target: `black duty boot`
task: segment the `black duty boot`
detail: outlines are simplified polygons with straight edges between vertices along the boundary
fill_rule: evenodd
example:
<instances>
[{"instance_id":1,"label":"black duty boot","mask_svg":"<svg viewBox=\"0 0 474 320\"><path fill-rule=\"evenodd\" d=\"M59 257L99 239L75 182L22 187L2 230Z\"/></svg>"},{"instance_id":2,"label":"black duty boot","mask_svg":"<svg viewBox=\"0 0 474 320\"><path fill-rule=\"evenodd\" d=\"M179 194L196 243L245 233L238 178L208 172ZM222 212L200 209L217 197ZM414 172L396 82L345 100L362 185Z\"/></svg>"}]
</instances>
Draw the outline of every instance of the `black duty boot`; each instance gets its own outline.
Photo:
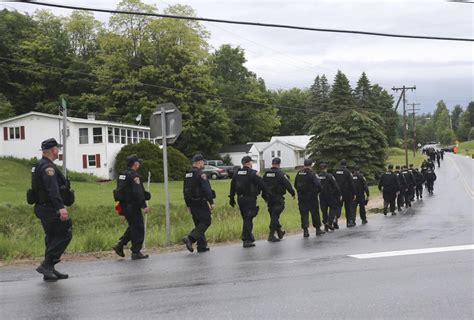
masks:
<instances>
[{"instance_id":1,"label":"black duty boot","mask_svg":"<svg viewBox=\"0 0 474 320\"><path fill-rule=\"evenodd\" d=\"M194 250L192 245L192 241L190 240L188 236L187 236L182 239L182 240L188 250L188 251L193 252Z\"/></svg>"},{"instance_id":2,"label":"black duty boot","mask_svg":"<svg viewBox=\"0 0 474 320\"><path fill-rule=\"evenodd\" d=\"M274 231L270 231L268 238L268 241L271 242L276 242L280 241L280 239L276 237L275 237L274 233L276 232Z\"/></svg>"},{"instance_id":3,"label":"black duty boot","mask_svg":"<svg viewBox=\"0 0 474 320\"><path fill-rule=\"evenodd\" d=\"M303 228L303 235L305 238L309 237L309 233L308 228Z\"/></svg>"},{"instance_id":4,"label":"black duty boot","mask_svg":"<svg viewBox=\"0 0 474 320\"><path fill-rule=\"evenodd\" d=\"M53 272L54 268L52 265L48 265L43 262L40 266L36 268L36 271L39 273L43 274L44 278L43 276L44 281L56 281L58 280L58 276Z\"/></svg>"},{"instance_id":5,"label":"black duty boot","mask_svg":"<svg viewBox=\"0 0 474 320\"><path fill-rule=\"evenodd\" d=\"M200 248L198 246L197 251L198 253L202 253L210 251L210 248L206 247Z\"/></svg>"},{"instance_id":6,"label":"black duty boot","mask_svg":"<svg viewBox=\"0 0 474 320\"><path fill-rule=\"evenodd\" d=\"M246 248L256 247L255 246L255 244L253 242L249 241L244 241L243 243L243 247Z\"/></svg>"},{"instance_id":7,"label":"black duty boot","mask_svg":"<svg viewBox=\"0 0 474 320\"><path fill-rule=\"evenodd\" d=\"M320 236L324 234L326 233L324 231L319 228L321 227L316 227L316 236Z\"/></svg>"},{"instance_id":8,"label":"black duty boot","mask_svg":"<svg viewBox=\"0 0 474 320\"><path fill-rule=\"evenodd\" d=\"M387 214L387 209L384 208L383 213L386 217Z\"/></svg>"},{"instance_id":9,"label":"black duty boot","mask_svg":"<svg viewBox=\"0 0 474 320\"><path fill-rule=\"evenodd\" d=\"M277 234L279 239L282 239L286 233L285 231L280 228L278 229L277 230Z\"/></svg>"},{"instance_id":10,"label":"black duty boot","mask_svg":"<svg viewBox=\"0 0 474 320\"><path fill-rule=\"evenodd\" d=\"M339 229L339 227L338 222L334 222L333 225L333 229Z\"/></svg>"},{"instance_id":11,"label":"black duty boot","mask_svg":"<svg viewBox=\"0 0 474 320\"><path fill-rule=\"evenodd\" d=\"M125 256L123 249L123 245L122 245L119 243L118 243L112 247L112 248L118 256L122 257L126 257Z\"/></svg>"},{"instance_id":12,"label":"black duty boot","mask_svg":"<svg viewBox=\"0 0 474 320\"><path fill-rule=\"evenodd\" d=\"M392 212L391 215L394 216L396 215L396 212Z\"/></svg>"},{"instance_id":13,"label":"black duty boot","mask_svg":"<svg viewBox=\"0 0 474 320\"><path fill-rule=\"evenodd\" d=\"M327 223L325 225L325 230L326 232L333 231L334 229L332 225Z\"/></svg>"},{"instance_id":14,"label":"black duty boot","mask_svg":"<svg viewBox=\"0 0 474 320\"><path fill-rule=\"evenodd\" d=\"M366 220L362 220L362 224L367 224L369 222Z\"/></svg>"},{"instance_id":15,"label":"black duty boot","mask_svg":"<svg viewBox=\"0 0 474 320\"><path fill-rule=\"evenodd\" d=\"M61 280L62 279L68 279L69 275L68 277L68 274L64 274L58 271L54 268L53 269L53 273L56 275L57 279Z\"/></svg>"},{"instance_id":16,"label":"black duty boot","mask_svg":"<svg viewBox=\"0 0 474 320\"><path fill-rule=\"evenodd\" d=\"M144 254L140 252L136 253L132 253L131 258L133 260L145 259L149 258L149 255L148 254Z\"/></svg>"}]
</instances>

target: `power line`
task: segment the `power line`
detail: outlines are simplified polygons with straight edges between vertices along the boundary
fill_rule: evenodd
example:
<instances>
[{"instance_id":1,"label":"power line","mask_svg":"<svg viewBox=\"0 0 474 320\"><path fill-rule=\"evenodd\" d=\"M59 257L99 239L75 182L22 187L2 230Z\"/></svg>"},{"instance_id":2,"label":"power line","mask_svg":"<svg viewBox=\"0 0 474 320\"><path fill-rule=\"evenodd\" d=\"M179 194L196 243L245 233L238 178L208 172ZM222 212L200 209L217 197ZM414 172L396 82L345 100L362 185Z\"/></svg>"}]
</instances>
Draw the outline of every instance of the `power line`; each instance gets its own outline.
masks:
<instances>
[{"instance_id":1,"label":"power line","mask_svg":"<svg viewBox=\"0 0 474 320\"><path fill-rule=\"evenodd\" d=\"M352 30L336 29L318 28L299 26L280 24L266 23L262 23L246 21L229 20L199 17L193 17L176 15L142 12L136 12L121 10L102 9L89 7L75 6L39 2L23 1L29 4L59 8L75 10L90 11L106 13L114 13L128 15L150 16L164 18L183 20L201 21L219 23L254 26L298 30L318 32L340 33L347 34L354 34L385 37L417 39L432 40L455 41L464 41L473 42L474 39L470 38L441 37L435 36L410 35L402 34L396 34L375 32Z\"/></svg>"},{"instance_id":2,"label":"power line","mask_svg":"<svg viewBox=\"0 0 474 320\"><path fill-rule=\"evenodd\" d=\"M162 89L171 90L178 92L198 95L202 95L215 98L226 100L246 103L268 107L272 107L284 109L287 109L304 112L312 112L304 108L291 107L287 106L277 105L242 99L233 98L219 95L187 90L164 86L150 84L137 81L132 84ZM37 65L42 66L46 68L51 68L74 73L90 76L97 76L94 74L89 73L48 65L36 62L29 62L0 56L0 60L2 60L26 64L31 65ZM130 83L128 80L104 76L103 77L113 81L127 82ZM97 80L80 79L82 81L96 84L101 82ZM23 69L25 70L35 72L42 72L39 70ZM22 69L21 67L18 68Z\"/></svg>"}]
</instances>

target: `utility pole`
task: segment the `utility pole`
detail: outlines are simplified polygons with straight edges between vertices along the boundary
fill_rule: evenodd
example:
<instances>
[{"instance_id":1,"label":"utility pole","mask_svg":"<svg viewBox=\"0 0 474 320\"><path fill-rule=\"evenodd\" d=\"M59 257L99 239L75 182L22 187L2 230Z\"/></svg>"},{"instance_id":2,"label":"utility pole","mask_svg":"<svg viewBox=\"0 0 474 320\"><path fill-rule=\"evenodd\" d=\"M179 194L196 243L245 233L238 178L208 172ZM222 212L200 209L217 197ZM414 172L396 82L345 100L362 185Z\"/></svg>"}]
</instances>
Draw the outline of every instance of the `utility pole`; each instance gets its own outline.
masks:
<instances>
[{"instance_id":1,"label":"utility pole","mask_svg":"<svg viewBox=\"0 0 474 320\"><path fill-rule=\"evenodd\" d=\"M394 87L391 89L397 92L400 90L402 91L399 99L395 108L395 112L398 108L398 106L401 100L403 100L403 109L404 129L404 138L405 158L405 163L408 168L408 156L407 135L407 129L408 123L407 125L406 104L406 97L405 95L407 90L411 90L412 91L416 90L416 86L411 87L407 87L404 85L401 87Z\"/></svg>"},{"instance_id":2,"label":"utility pole","mask_svg":"<svg viewBox=\"0 0 474 320\"><path fill-rule=\"evenodd\" d=\"M406 105L411 105L412 107L413 123L413 154L414 158L416 156L417 144L416 124L416 111L418 111L421 109L415 109L415 106L420 105L420 103L409 103Z\"/></svg>"},{"instance_id":3,"label":"utility pole","mask_svg":"<svg viewBox=\"0 0 474 320\"><path fill-rule=\"evenodd\" d=\"M63 143L63 173L66 179L67 179L67 169L66 160L67 154L66 156L67 146L66 140L67 138L67 105L66 101L63 97L62 99L62 103L63 121L63 133L62 131Z\"/></svg>"}]
</instances>

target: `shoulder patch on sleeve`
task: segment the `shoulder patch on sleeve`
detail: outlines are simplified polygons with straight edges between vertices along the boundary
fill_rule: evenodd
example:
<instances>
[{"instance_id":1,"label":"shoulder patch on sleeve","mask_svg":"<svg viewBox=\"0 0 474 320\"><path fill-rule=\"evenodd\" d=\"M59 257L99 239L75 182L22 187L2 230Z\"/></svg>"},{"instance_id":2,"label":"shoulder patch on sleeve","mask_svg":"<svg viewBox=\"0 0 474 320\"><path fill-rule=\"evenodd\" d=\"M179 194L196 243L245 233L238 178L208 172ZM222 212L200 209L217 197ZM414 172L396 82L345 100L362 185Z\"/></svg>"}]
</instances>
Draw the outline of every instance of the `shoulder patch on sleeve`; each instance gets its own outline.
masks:
<instances>
[{"instance_id":1,"label":"shoulder patch on sleeve","mask_svg":"<svg viewBox=\"0 0 474 320\"><path fill-rule=\"evenodd\" d=\"M202 179L207 180L207 175L204 173L202 173L201 176Z\"/></svg>"},{"instance_id":2,"label":"shoulder patch on sleeve","mask_svg":"<svg viewBox=\"0 0 474 320\"><path fill-rule=\"evenodd\" d=\"M140 178L139 177L135 177L133 180L136 184L140 184Z\"/></svg>"},{"instance_id":3,"label":"shoulder patch on sleeve","mask_svg":"<svg viewBox=\"0 0 474 320\"><path fill-rule=\"evenodd\" d=\"M45 171L48 176L54 176L55 172L54 168L50 167L48 168L46 168Z\"/></svg>"}]
</instances>

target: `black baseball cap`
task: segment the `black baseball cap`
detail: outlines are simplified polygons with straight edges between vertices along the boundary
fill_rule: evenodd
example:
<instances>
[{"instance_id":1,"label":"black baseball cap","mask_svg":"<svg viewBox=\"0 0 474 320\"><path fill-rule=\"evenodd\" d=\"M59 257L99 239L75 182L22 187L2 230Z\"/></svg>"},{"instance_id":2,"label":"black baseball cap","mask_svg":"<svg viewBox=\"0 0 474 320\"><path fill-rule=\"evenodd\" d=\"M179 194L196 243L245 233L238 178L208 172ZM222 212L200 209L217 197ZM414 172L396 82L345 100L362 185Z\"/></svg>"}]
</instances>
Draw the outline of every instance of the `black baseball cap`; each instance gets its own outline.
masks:
<instances>
[{"instance_id":1,"label":"black baseball cap","mask_svg":"<svg viewBox=\"0 0 474 320\"><path fill-rule=\"evenodd\" d=\"M132 155L131 155L126 158L127 162L127 166L129 167L133 165L136 162L140 162L141 164L142 160L143 159L138 158L138 156L134 154Z\"/></svg>"},{"instance_id":2,"label":"black baseball cap","mask_svg":"<svg viewBox=\"0 0 474 320\"><path fill-rule=\"evenodd\" d=\"M313 165L313 161L310 159L305 159L304 162L304 166L311 166Z\"/></svg>"},{"instance_id":3,"label":"black baseball cap","mask_svg":"<svg viewBox=\"0 0 474 320\"><path fill-rule=\"evenodd\" d=\"M195 154L192 158L192 162L205 161L205 159L203 155L201 154Z\"/></svg>"},{"instance_id":4,"label":"black baseball cap","mask_svg":"<svg viewBox=\"0 0 474 320\"><path fill-rule=\"evenodd\" d=\"M356 165L354 168L354 171L359 171L360 169L360 167Z\"/></svg>"},{"instance_id":5,"label":"black baseball cap","mask_svg":"<svg viewBox=\"0 0 474 320\"><path fill-rule=\"evenodd\" d=\"M320 164L320 168L322 169L326 169L327 168L327 164L323 162L321 163Z\"/></svg>"},{"instance_id":6,"label":"black baseball cap","mask_svg":"<svg viewBox=\"0 0 474 320\"><path fill-rule=\"evenodd\" d=\"M272 160L272 164L281 164L281 159L277 157L278 158L273 158Z\"/></svg>"},{"instance_id":7,"label":"black baseball cap","mask_svg":"<svg viewBox=\"0 0 474 320\"><path fill-rule=\"evenodd\" d=\"M244 156L241 161L242 164L244 164L252 161L252 158L249 156Z\"/></svg>"},{"instance_id":8,"label":"black baseball cap","mask_svg":"<svg viewBox=\"0 0 474 320\"><path fill-rule=\"evenodd\" d=\"M347 165L347 161L344 159L340 161L340 165L342 166L346 166Z\"/></svg>"},{"instance_id":9,"label":"black baseball cap","mask_svg":"<svg viewBox=\"0 0 474 320\"><path fill-rule=\"evenodd\" d=\"M44 140L41 144L41 150L44 151L52 148L55 147L61 148L62 146L62 144L60 144L53 138L49 138L51 139Z\"/></svg>"}]
</instances>

